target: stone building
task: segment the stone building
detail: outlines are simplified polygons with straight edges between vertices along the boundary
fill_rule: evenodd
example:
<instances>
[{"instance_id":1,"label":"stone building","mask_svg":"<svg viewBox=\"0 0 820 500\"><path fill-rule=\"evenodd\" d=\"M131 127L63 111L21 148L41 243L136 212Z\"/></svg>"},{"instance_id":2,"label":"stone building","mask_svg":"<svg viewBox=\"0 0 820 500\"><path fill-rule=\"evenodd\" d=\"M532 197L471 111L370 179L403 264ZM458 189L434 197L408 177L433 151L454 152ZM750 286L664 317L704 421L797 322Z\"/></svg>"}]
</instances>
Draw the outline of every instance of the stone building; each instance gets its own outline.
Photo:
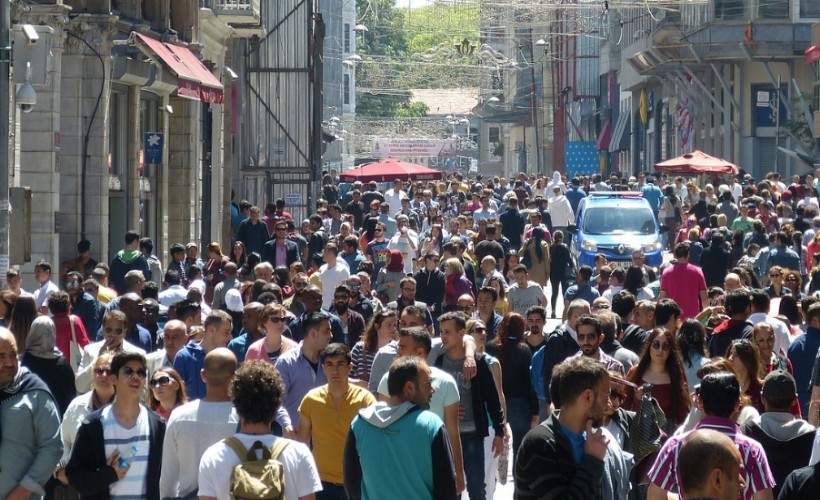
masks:
<instances>
[{"instance_id":1,"label":"stone building","mask_svg":"<svg viewBox=\"0 0 820 500\"><path fill-rule=\"evenodd\" d=\"M92 258L106 262L122 247L124 232L132 228L154 240L156 254L167 263L167 248L174 242L229 241L229 204L232 163L230 153L239 98L233 86L235 75L229 67L231 50L238 40L261 34L260 0L12 0L12 23L52 26L50 75L46 85L35 85L38 103L30 113L22 114L16 106L12 118L14 166L10 170L10 185L32 187L31 232L31 263L10 262L29 274L38 259L48 259L54 266L74 256L77 242L84 237L92 242ZM162 138L163 148L159 159L146 156L147 135ZM34 280L27 278L24 286L31 288Z\"/></svg>"}]
</instances>

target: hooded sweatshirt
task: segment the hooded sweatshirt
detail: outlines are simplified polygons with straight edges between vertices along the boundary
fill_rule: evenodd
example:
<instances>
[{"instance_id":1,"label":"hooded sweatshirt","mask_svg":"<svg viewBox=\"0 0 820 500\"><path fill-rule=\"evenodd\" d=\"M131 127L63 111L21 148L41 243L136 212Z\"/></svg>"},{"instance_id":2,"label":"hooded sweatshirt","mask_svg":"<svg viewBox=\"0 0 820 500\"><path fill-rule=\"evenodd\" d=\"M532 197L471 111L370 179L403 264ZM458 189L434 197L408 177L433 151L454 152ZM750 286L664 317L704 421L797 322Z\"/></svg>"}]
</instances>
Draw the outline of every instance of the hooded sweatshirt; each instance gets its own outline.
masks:
<instances>
[{"instance_id":1,"label":"hooded sweatshirt","mask_svg":"<svg viewBox=\"0 0 820 500\"><path fill-rule=\"evenodd\" d=\"M128 292L124 280L127 271L136 270L142 271L146 281L150 281L153 277L147 261L141 252L137 250L123 249L110 261L109 284L121 295Z\"/></svg>"},{"instance_id":2,"label":"hooded sweatshirt","mask_svg":"<svg viewBox=\"0 0 820 500\"><path fill-rule=\"evenodd\" d=\"M398 405L380 402L359 411L359 415L352 422L345 447L344 472L345 489L352 499L443 499L456 497L455 472L449 440L442 420L431 412L406 401Z\"/></svg>"},{"instance_id":3,"label":"hooded sweatshirt","mask_svg":"<svg viewBox=\"0 0 820 500\"><path fill-rule=\"evenodd\" d=\"M788 413L778 412L764 412L760 417L745 424L742 428L743 433L759 442L766 453L771 470L776 482L773 492L776 498L782 484L791 471L806 466L809 462L811 456L815 434L815 428L807 422Z\"/></svg>"}]
</instances>

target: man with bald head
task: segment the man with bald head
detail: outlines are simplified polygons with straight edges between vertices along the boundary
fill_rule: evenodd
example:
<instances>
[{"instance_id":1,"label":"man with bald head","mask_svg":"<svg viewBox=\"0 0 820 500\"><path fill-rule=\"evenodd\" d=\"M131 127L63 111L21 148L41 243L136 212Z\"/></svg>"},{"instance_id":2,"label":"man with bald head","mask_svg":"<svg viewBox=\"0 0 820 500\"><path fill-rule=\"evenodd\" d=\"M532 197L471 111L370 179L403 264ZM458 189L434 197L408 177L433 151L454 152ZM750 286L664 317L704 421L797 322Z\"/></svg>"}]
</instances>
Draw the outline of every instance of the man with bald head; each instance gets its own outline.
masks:
<instances>
[{"instance_id":1,"label":"man with bald head","mask_svg":"<svg viewBox=\"0 0 820 500\"><path fill-rule=\"evenodd\" d=\"M206 387L206 395L201 399L193 401L175 409L167 424L163 448L162 471L160 482L160 498L185 498L198 490L198 466L203 453L213 444L234 434L238 425L239 419L233 408L228 391L238 365L236 357L230 349L220 347L212 350L206 354L200 376Z\"/></svg>"},{"instance_id":2,"label":"man with bald head","mask_svg":"<svg viewBox=\"0 0 820 500\"><path fill-rule=\"evenodd\" d=\"M736 500L745 486L743 474L743 461L736 445L728 436L713 430L704 429L695 431L688 435L681 446L678 459L682 493L682 498L693 499Z\"/></svg>"},{"instance_id":3,"label":"man with bald head","mask_svg":"<svg viewBox=\"0 0 820 500\"><path fill-rule=\"evenodd\" d=\"M158 369L164 367L173 367L173 363L177 352L184 347L187 342L187 328L184 322L177 319L172 319L167 322L162 333L163 348L156 351L147 356L149 374L153 374Z\"/></svg>"},{"instance_id":4,"label":"man with bald head","mask_svg":"<svg viewBox=\"0 0 820 500\"><path fill-rule=\"evenodd\" d=\"M261 314L264 307L262 303L258 302L251 302L243 307L242 324L242 329L239 335L231 340L227 346L234 354L240 364L244 361L249 346L258 340L264 337L264 332L261 328Z\"/></svg>"},{"instance_id":5,"label":"man with bald head","mask_svg":"<svg viewBox=\"0 0 820 500\"><path fill-rule=\"evenodd\" d=\"M55 401L48 388L40 378L18 363L18 349L14 335L8 329L0 327L0 432L2 436L2 446L0 450L0 498L19 500L42 497L45 493L44 486L53 473L62 453L60 434L60 415Z\"/></svg>"},{"instance_id":6,"label":"man with bald head","mask_svg":"<svg viewBox=\"0 0 820 500\"><path fill-rule=\"evenodd\" d=\"M726 293L736 290L745 288L741 278L738 274L734 273L727 273L724 279L723 288Z\"/></svg>"}]
</instances>

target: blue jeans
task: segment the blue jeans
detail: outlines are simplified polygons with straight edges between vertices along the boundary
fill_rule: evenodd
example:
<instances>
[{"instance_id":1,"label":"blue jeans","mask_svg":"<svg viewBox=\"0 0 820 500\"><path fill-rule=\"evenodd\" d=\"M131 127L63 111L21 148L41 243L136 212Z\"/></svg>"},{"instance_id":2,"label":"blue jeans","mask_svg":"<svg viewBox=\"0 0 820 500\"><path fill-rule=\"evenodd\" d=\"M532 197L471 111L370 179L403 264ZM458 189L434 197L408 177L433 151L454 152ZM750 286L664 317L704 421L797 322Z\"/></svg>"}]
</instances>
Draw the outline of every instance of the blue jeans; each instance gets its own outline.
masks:
<instances>
[{"instance_id":1,"label":"blue jeans","mask_svg":"<svg viewBox=\"0 0 820 500\"><path fill-rule=\"evenodd\" d=\"M507 409L507 417L510 427L512 435L512 459L514 463L517 452L526 434L531 428L531 422L532 416L528 399L517 397L506 399Z\"/></svg>"},{"instance_id":2,"label":"blue jeans","mask_svg":"<svg viewBox=\"0 0 820 500\"><path fill-rule=\"evenodd\" d=\"M322 481L322 491L316 492L316 500L346 500L348 498L343 485Z\"/></svg>"},{"instance_id":3,"label":"blue jeans","mask_svg":"<svg viewBox=\"0 0 820 500\"><path fill-rule=\"evenodd\" d=\"M470 500L486 500L485 480L484 445L484 439L477 431L460 433L462 449L466 487Z\"/></svg>"}]
</instances>

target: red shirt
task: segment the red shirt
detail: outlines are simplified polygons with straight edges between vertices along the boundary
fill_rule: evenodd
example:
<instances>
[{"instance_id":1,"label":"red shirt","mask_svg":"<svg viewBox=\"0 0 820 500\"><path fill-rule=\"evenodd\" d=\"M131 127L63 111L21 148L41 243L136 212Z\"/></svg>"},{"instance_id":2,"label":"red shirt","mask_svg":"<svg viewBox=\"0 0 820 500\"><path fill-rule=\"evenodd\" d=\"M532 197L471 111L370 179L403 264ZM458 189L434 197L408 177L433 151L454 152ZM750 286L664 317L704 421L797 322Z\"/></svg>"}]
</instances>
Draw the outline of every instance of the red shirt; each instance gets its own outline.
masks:
<instances>
[{"instance_id":1,"label":"red shirt","mask_svg":"<svg viewBox=\"0 0 820 500\"><path fill-rule=\"evenodd\" d=\"M70 355L70 343L72 339L71 327L69 321L69 315L66 313L59 313L52 317L56 330L56 337L55 346L62 352L64 357L68 359ZM72 315L70 317L74 324L75 333L78 345L82 348L90 343L86 330L80 318L76 316Z\"/></svg>"}]
</instances>

